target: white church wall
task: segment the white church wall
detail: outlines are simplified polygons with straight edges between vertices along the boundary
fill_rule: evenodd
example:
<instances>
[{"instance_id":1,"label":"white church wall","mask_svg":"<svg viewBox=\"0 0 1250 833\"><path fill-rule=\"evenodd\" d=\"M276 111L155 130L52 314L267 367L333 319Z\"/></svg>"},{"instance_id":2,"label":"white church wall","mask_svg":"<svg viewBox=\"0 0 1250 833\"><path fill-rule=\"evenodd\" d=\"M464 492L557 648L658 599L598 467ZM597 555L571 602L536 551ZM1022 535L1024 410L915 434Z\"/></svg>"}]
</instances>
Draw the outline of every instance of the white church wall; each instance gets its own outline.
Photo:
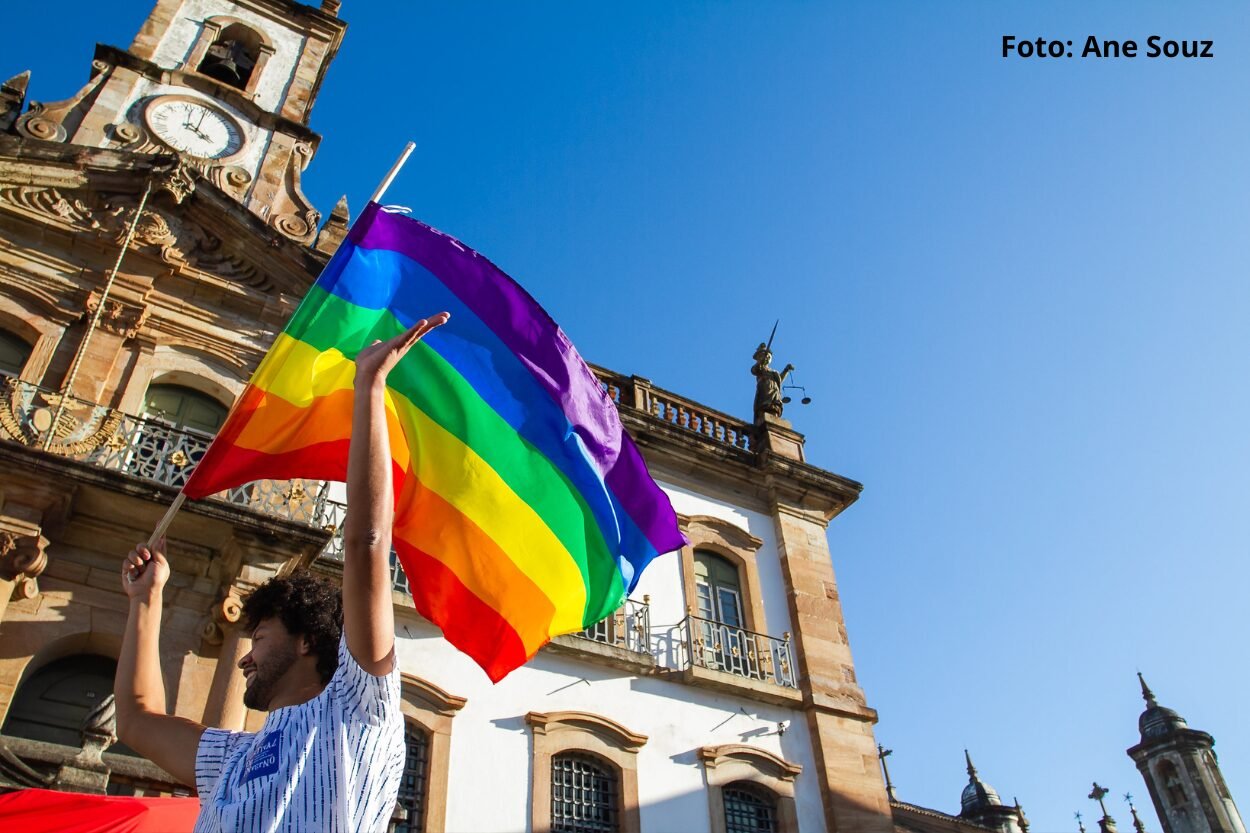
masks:
<instances>
[{"instance_id":1,"label":"white church wall","mask_svg":"<svg viewBox=\"0 0 1250 833\"><path fill-rule=\"evenodd\" d=\"M805 768L795 785L802 833L819 830L823 822L821 800L814 776L814 758L802 712L654 677L639 677L596 663L543 653L494 686L471 661L444 642L432 626L410 613L398 621L398 652L402 669L469 701L453 720L446 829L461 831L525 830L529 822L532 778L530 730L524 716L532 711L579 710L601 715L649 738L638 754L638 777L642 827L646 831L682 830L691 833L710 833L707 791L699 747L741 742L768 750ZM776 733L779 722L788 728L782 736Z\"/></svg>"},{"instance_id":2,"label":"white church wall","mask_svg":"<svg viewBox=\"0 0 1250 833\"><path fill-rule=\"evenodd\" d=\"M447 830L469 831L526 830L530 820L531 732L524 715L532 711L581 710L601 715L649 738L637 758L642 830L711 833L704 767L696 754L701 747L740 742L768 750L805 768L796 783L796 803L803 833L823 828L823 810L814 770L814 757L804 716L798 709L768 704L656 676L638 677L596 662L542 653L494 686L470 659L444 642L437 630L411 611L398 617L398 653L403 669L469 701L453 720L447 817ZM736 525L764 541L756 558L769 632L778 636L791 628L772 522L768 515L699 493L694 488L659 481L680 514L714 516ZM685 613L679 556L671 552L657 557L647 568L631 598L650 597L652 629L662 666L677 667L677 653L667 649ZM783 735L776 732L782 722L788 728Z\"/></svg>"}]
</instances>

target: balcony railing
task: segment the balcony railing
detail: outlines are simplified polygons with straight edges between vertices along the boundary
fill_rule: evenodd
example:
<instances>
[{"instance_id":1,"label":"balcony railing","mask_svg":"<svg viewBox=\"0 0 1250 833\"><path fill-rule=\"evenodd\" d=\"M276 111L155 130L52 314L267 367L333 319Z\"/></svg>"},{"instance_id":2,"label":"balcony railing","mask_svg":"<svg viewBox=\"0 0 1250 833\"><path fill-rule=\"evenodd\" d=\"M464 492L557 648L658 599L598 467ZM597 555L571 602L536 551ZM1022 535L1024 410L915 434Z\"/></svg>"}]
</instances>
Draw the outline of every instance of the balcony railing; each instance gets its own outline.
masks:
<instances>
[{"instance_id":1,"label":"balcony railing","mask_svg":"<svg viewBox=\"0 0 1250 833\"><path fill-rule=\"evenodd\" d=\"M211 435L172 426L158 418L137 416L70 397L0 373L0 438L109 470L178 488L185 484L211 441ZM629 601L612 616L574 636L644 654L656 654L662 667L700 667L797 689L795 666L789 635L777 638L689 615L677 627L666 649L655 643L648 601ZM329 483L299 479L286 481L257 480L210 498L274 517L303 523L332 533L321 557L341 562L343 555L342 533L346 504L329 498ZM625 408L637 400L653 417L743 451L749 451L749 426L652 390L647 382L595 369L609 394ZM410 596L408 581L392 552L392 588Z\"/></svg>"},{"instance_id":2,"label":"balcony railing","mask_svg":"<svg viewBox=\"0 0 1250 833\"><path fill-rule=\"evenodd\" d=\"M798 688L792 648L789 634L779 638L691 615L681 623L684 652L683 667L694 666L724 672L748 679L769 682L789 688Z\"/></svg>"},{"instance_id":3,"label":"balcony railing","mask_svg":"<svg viewBox=\"0 0 1250 833\"><path fill-rule=\"evenodd\" d=\"M599 367L592 367L604 390L622 412L641 413L647 417L698 435L716 444L750 452L753 429L751 424L711 409L654 386L644 379L617 374Z\"/></svg>"},{"instance_id":4,"label":"balcony railing","mask_svg":"<svg viewBox=\"0 0 1250 833\"><path fill-rule=\"evenodd\" d=\"M649 597L644 597L644 601L626 600L624 605L610 616L590 627L572 635L579 638L614 646L638 653L651 654L650 640L651 635Z\"/></svg>"},{"instance_id":5,"label":"balcony railing","mask_svg":"<svg viewBox=\"0 0 1250 833\"><path fill-rule=\"evenodd\" d=\"M175 428L160 418L136 416L70 397L12 377L0 376L0 436L60 456L176 488L182 488L212 441L211 435L185 428ZM319 527L336 533L329 546L341 549L340 531L345 508L341 502L328 499L328 485L322 481L298 479L286 481L258 480L217 495L213 498L267 515Z\"/></svg>"}]
</instances>

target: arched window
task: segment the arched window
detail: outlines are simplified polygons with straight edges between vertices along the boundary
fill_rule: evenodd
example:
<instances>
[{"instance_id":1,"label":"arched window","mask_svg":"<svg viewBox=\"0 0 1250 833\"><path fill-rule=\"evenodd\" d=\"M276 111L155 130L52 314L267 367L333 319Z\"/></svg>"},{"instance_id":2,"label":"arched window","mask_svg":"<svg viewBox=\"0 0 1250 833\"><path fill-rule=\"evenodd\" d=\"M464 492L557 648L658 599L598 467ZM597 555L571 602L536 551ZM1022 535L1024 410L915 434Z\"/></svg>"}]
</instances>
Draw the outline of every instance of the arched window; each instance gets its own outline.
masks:
<instances>
[{"instance_id":1,"label":"arched window","mask_svg":"<svg viewBox=\"0 0 1250 833\"><path fill-rule=\"evenodd\" d=\"M193 389L178 385L158 384L150 387L145 398L144 415L161 419L177 429L189 429L213 435L221 426L228 411L227 407L211 397Z\"/></svg>"},{"instance_id":2,"label":"arched window","mask_svg":"<svg viewBox=\"0 0 1250 833\"><path fill-rule=\"evenodd\" d=\"M1178 771L1174 763L1168 760L1164 760L1159 765L1157 769L1158 782L1163 789L1163 793L1167 798L1168 804L1174 806L1186 803L1188 798Z\"/></svg>"},{"instance_id":3,"label":"arched window","mask_svg":"<svg viewBox=\"0 0 1250 833\"><path fill-rule=\"evenodd\" d=\"M92 710L112 694L116 667L114 660L98 655L80 654L56 660L40 668L28 679L22 682L16 691L3 727L2 734L78 748L82 745L81 731L85 720ZM136 754L122 744L116 744L108 751L132 755Z\"/></svg>"},{"instance_id":4,"label":"arched window","mask_svg":"<svg viewBox=\"0 0 1250 833\"><path fill-rule=\"evenodd\" d=\"M406 758L398 795L398 805L406 814L405 818L392 825L392 833L418 833L425 830L425 812L429 766L430 734L412 720L407 720L405 734Z\"/></svg>"},{"instance_id":5,"label":"arched window","mask_svg":"<svg viewBox=\"0 0 1250 833\"><path fill-rule=\"evenodd\" d=\"M737 782L723 787L722 792L724 807L726 833L775 833L777 829L777 806L775 798L759 788L745 782Z\"/></svg>"},{"instance_id":6,"label":"arched window","mask_svg":"<svg viewBox=\"0 0 1250 833\"><path fill-rule=\"evenodd\" d=\"M745 627L741 585L738 568L725 558L707 550L696 550L694 554L694 567L698 612L699 617L734 627Z\"/></svg>"},{"instance_id":7,"label":"arched window","mask_svg":"<svg viewBox=\"0 0 1250 833\"><path fill-rule=\"evenodd\" d=\"M31 353L31 346L19 337L4 331L0 331L0 374L19 376Z\"/></svg>"},{"instance_id":8,"label":"arched window","mask_svg":"<svg viewBox=\"0 0 1250 833\"><path fill-rule=\"evenodd\" d=\"M579 752L570 752L552 756L551 795L551 833L616 833L619 829L619 785L615 773L596 757Z\"/></svg>"},{"instance_id":9,"label":"arched window","mask_svg":"<svg viewBox=\"0 0 1250 833\"><path fill-rule=\"evenodd\" d=\"M199 72L236 88L246 90L259 57L262 41L259 33L240 23L233 23L222 30L216 41L209 47L198 68Z\"/></svg>"}]
</instances>

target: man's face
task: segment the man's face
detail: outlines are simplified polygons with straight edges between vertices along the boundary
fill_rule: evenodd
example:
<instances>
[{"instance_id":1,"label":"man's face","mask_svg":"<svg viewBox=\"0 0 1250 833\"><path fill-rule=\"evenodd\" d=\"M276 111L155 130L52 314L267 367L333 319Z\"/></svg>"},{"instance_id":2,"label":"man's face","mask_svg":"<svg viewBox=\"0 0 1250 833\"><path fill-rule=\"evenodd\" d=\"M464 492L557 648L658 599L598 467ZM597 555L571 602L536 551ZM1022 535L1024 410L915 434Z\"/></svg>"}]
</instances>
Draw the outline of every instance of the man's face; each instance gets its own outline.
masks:
<instances>
[{"instance_id":1,"label":"man's face","mask_svg":"<svg viewBox=\"0 0 1250 833\"><path fill-rule=\"evenodd\" d=\"M301 638L291 634L278 618L266 618L258 624L251 635L252 643L251 650L239 661L239 667L244 671L245 680L244 705L256 710L268 710L278 683L299 657Z\"/></svg>"}]
</instances>

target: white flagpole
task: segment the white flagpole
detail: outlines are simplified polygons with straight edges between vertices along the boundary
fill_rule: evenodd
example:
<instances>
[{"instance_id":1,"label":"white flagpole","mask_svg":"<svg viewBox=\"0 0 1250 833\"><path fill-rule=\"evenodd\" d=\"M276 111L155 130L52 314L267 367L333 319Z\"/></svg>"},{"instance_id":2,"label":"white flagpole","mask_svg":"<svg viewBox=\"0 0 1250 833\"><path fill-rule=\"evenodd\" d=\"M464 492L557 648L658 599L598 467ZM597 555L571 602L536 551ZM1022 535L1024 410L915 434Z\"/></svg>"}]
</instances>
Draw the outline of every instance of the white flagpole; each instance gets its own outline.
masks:
<instances>
[{"instance_id":1,"label":"white flagpole","mask_svg":"<svg viewBox=\"0 0 1250 833\"><path fill-rule=\"evenodd\" d=\"M409 141L400 155L376 189L369 202L379 202L415 148L415 143ZM166 532L174 517L185 501L186 495L180 490L149 538L147 546L150 550Z\"/></svg>"}]
</instances>

